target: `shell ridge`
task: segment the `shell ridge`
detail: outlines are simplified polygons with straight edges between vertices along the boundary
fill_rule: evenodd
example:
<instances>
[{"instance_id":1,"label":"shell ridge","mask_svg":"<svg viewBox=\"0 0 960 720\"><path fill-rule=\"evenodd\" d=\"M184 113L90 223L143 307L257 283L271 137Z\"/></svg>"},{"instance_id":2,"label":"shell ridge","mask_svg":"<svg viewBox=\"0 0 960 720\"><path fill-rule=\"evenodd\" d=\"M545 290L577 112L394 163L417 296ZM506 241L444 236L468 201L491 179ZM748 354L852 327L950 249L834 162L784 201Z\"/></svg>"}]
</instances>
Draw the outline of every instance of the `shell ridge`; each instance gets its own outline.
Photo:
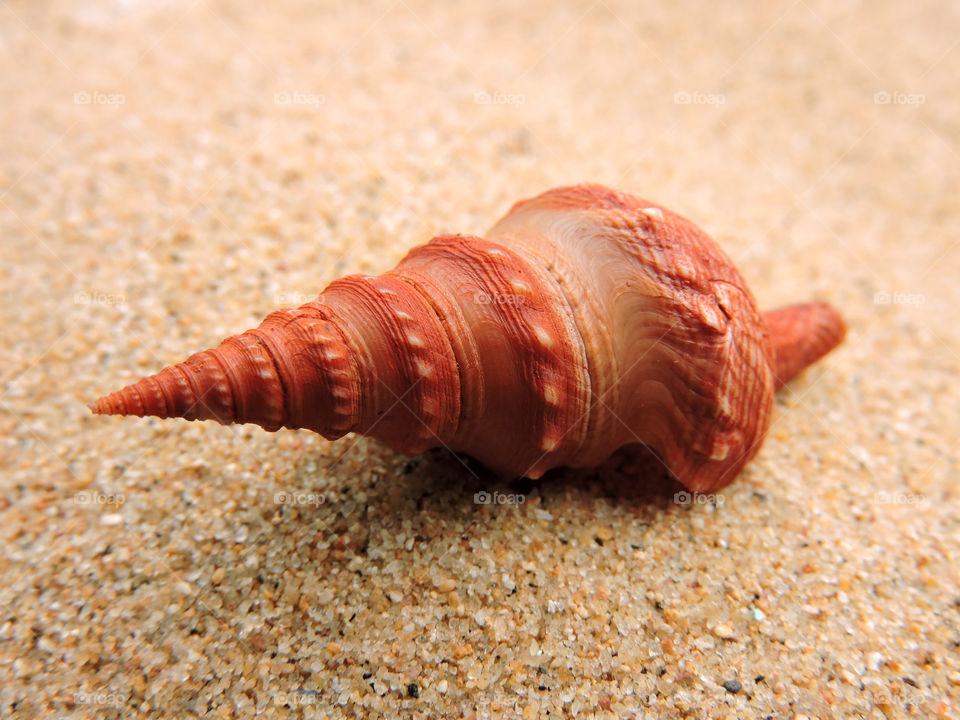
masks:
<instances>
[{"instance_id":1,"label":"shell ridge","mask_svg":"<svg viewBox=\"0 0 960 720\"><path fill-rule=\"evenodd\" d=\"M429 307L439 326L443 329L446 336L446 344L450 351L450 357L457 371L458 401L459 408L456 420L451 431L451 438L457 434L463 422L466 405L463 401L464 384L463 369L455 351L451 337L451 330L446 319L440 312L432 296L419 284L405 274L398 272L395 276L399 281L403 282L424 301L425 306ZM437 437L446 446L448 439Z\"/></svg>"},{"instance_id":2,"label":"shell ridge","mask_svg":"<svg viewBox=\"0 0 960 720\"><path fill-rule=\"evenodd\" d=\"M281 391L281 400L280 404L281 414L277 421L282 427L291 416L293 404L289 385L295 383L295 379L286 362L277 355L272 343L266 337L261 329L257 328L249 333L258 343L271 363Z\"/></svg>"},{"instance_id":3,"label":"shell ridge","mask_svg":"<svg viewBox=\"0 0 960 720\"><path fill-rule=\"evenodd\" d=\"M582 361L582 372L578 373L585 383L583 397L578 403L577 416L572 425L563 431L561 438L565 436L578 425L582 423L576 446L569 451L574 456L580 452L589 435L591 428L592 404L593 393L591 360L586 350L586 343L579 325L572 321L567 329L576 341L576 347ZM541 260L546 281L552 283L558 296L562 299L569 318L574 317L573 304L564 284L555 272L552 261ZM533 268L537 268L537 258L521 247L512 247L508 248L522 257ZM555 352L551 351L559 362L563 360Z\"/></svg>"},{"instance_id":4,"label":"shell ridge","mask_svg":"<svg viewBox=\"0 0 960 720\"><path fill-rule=\"evenodd\" d=\"M207 394L215 389L219 390L216 384L211 383L210 387L204 392L198 382L196 371L190 364L191 359L197 358L195 362L201 362L200 356L210 358L219 368L228 390L224 399L229 399L230 405L230 415L239 416L242 403L238 402L239 394L238 380L232 372L232 368L228 368L229 364L224 362L220 355L221 344L217 349L204 351L188 358L184 365L190 368L190 372L182 371L191 387L194 399L193 408L199 407L203 408L213 416L218 416L209 406L206 401Z\"/></svg>"}]
</instances>

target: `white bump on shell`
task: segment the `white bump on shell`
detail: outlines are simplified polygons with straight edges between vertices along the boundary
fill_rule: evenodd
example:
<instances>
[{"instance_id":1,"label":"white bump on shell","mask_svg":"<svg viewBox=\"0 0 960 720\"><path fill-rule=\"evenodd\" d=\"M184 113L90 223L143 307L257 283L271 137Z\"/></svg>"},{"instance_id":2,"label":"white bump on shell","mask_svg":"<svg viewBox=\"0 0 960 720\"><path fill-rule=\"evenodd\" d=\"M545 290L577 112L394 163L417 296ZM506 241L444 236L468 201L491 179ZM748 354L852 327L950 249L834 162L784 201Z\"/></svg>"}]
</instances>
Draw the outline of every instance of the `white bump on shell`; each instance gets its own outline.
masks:
<instances>
[{"instance_id":1,"label":"white bump on shell","mask_svg":"<svg viewBox=\"0 0 960 720\"><path fill-rule=\"evenodd\" d=\"M555 405L559 403L559 394L556 387L552 385L546 385L543 390L544 399L548 404Z\"/></svg>"},{"instance_id":2,"label":"white bump on shell","mask_svg":"<svg viewBox=\"0 0 960 720\"><path fill-rule=\"evenodd\" d=\"M531 292L530 286L525 282L518 279L514 279L510 281L512 289L519 294L527 294Z\"/></svg>"},{"instance_id":3,"label":"white bump on shell","mask_svg":"<svg viewBox=\"0 0 960 720\"><path fill-rule=\"evenodd\" d=\"M714 461L723 461L728 455L730 447L726 443L720 442L714 444L711 450L710 459Z\"/></svg>"},{"instance_id":4,"label":"white bump on shell","mask_svg":"<svg viewBox=\"0 0 960 720\"><path fill-rule=\"evenodd\" d=\"M540 343L545 347L549 348L554 345L554 340L545 329L538 325L533 325L532 329Z\"/></svg>"}]
</instances>

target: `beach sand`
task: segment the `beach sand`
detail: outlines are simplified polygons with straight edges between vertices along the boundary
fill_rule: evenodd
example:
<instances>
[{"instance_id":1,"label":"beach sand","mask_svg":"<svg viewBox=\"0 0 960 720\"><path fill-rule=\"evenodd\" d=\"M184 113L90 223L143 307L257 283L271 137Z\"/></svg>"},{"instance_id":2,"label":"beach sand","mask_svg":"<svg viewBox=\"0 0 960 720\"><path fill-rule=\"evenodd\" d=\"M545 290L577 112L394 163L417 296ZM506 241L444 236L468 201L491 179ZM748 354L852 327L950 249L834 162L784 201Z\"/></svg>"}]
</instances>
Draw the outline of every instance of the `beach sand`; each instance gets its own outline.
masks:
<instances>
[{"instance_id":1,"label":"beach sand","mask_svg":"<svg viewBox=\"0 0 960 720\"><path fill-rule=\"evenodd\" d=\"M3 334L0 397L0 717L92 717L839 718L960 717L960 518L958 464L960 337L960 97L956 87L960 12L955 4L801 0L748 5L681 1L648 8L622 1L437 5L415 0L353 4L278 2L6 2L0 3L0 291ZM782 392L764 449L734 483L715 496L694 497L626 462L505 484L472 462L438 449L409 461L373 441L238 426L91 416L85 403L256 324L271 310L308 301L339 275L387 271L411 248L442 232L482 234L516 201L557 185L594 181L649 198L694 219L728 251L764 308L813 298L831 302L850 324L847 342ZM502 493L509 502L477 504L478 492Z\"/></svg>"}]
</instances>

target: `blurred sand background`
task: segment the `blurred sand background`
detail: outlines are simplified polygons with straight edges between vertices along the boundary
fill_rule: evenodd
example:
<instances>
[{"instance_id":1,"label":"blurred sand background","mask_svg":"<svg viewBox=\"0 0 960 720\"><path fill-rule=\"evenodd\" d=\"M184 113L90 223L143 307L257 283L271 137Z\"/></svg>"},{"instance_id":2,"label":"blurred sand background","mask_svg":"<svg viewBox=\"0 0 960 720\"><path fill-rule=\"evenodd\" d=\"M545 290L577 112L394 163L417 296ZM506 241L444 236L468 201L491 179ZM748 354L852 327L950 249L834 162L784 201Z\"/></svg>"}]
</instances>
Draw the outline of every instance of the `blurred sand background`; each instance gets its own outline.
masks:
<instances>
[{"instance_id":1,"label":"blurred sand background","mask_svg":"<svg viewBox=\"0 0 960 720\"><path fill-rule=\"evenodd\" d=\"M9 717L677 717L960 717L960 508L958 494L960 232L960 8L951 2L628 3L615 0L524 4L224 2L0 2L0 327L0 465L0 716ZM636 193L684 213L714 235L741 269L763 307L819 297L837 305L850 323L849 341L781 394L774 426L758 459L721 495L689 501L661 481L636 489L630 467L549 474L541 483L498 484L481 469L438 450L409 462L371 441L173 421L91 417L84 403L257 323L272 308L303 303L340 274L387 271L411 247L443 232L484 233L516 200L558 185L590 180ZM523 504L477 505L475 492L524 494Z\"/></svg>"}]
</instances>

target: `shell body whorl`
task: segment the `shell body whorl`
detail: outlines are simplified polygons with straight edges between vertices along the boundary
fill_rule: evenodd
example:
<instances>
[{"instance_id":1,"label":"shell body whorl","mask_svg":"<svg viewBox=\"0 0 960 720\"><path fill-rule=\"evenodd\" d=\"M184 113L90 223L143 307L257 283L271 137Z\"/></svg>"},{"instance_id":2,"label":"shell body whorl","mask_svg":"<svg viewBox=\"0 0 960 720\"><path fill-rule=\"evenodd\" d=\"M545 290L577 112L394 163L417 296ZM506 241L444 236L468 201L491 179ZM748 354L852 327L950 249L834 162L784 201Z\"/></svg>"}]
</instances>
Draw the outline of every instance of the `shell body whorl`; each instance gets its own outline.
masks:
<instances>
[{"instance_id":1,"label":"shell body whorl","mask_svg":"<svg viewBox=\"0 0 960 720\"><path fill-rule=\"evenodd\" d=\"M655 450L678 479L691 489L706 492L729 483L758 450L770 422L775 390L842 340L844 323L828 305L800 305L762 315L732 262L706 234L689 221L663 207L594 184L555 189L517 204L485 237L442 236L412 250L394 269L377 277L353 275L331 283L313 303L272 313L257 327L92 404L93 412L257 423L267 429L308 428L332 439L352 431L380 439L393 449L410 455L438 445L470 454L497 471L536 478L553 466L596 466L622 446L639 442Z\"/></svg>"}]
</instances>

